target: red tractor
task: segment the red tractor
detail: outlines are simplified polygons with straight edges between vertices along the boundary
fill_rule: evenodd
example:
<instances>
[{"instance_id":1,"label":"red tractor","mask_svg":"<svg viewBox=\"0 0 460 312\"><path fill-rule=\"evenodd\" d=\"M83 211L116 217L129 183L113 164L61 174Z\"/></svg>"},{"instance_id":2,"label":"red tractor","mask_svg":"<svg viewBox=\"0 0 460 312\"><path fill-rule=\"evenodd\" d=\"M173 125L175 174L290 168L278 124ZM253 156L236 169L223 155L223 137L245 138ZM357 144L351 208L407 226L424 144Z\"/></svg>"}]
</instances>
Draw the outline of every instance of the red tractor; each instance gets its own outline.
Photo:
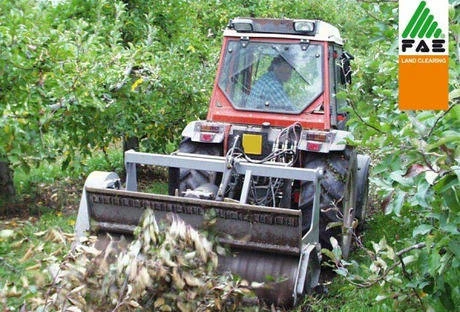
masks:
<instances>
[{"instance_id":1,"label":"red tractor","mask_svg":"<svg viewBox=\"0 0 460 312\"><path fill-rule=\"evenodd\" d=\"M346 131L346 100L335 95L351 82L350 55L342 49L343 41L337 28L322 21L275 19L238 18L231 21L224 33L224 39L216 78L206 121L191 122L183 132L184 139L180 147L181 152L231 157L242 157L251 162L261 163L282 162L291 167L310 168L323 168L325 172L321 182L321 194L320 237L322 243L328 245L332 231L326 231L326 224L348 218L362 220L366 214L369 161L369 156L357 155L355 149L347 144L347 139L351 134ZM312 182L253 177L247 201L251 204L303 210L304 230L308 229L313 196ZM218 195L217 188L221 183L221 177L212 172L182 169L180 173L179 184L171 183L171 192L179 186L181 193L197 189L216 196L239 198L242 187L242 175L233 174ZM347 256L349 246L342 246Z\"/></svg>"},{"instance_id":2,"label":"red tractor","mask_svg":"<svg viewBox=\"0 0 460 312\"><path fill-rule=\"evenodd\" d=\"M330 236L340 237L343 257L349 254L355 220L362 222L366 214L370 157L357 154L355 148L346 143L351 134L346 130L346 100L336 95L351 82L350 62L353 57L343 50L343 41L337 28L323 21L312 20L236 18L231 20L226 29L207 119L192 122L182 131L183 139L177 152L170 155L161 155L128 151L125 155L127 178L125 190L119 190L116 173L92 173L86 183L76 227L78 234L87 230L105 232L131 233L145 208L152 208L160 218L169 213L176 213L193 226L199 228L207 212L213 210L217 220L216 225L222 243L229 245L234 255L220 258L220 270L229 270L249 280L264 282L267 276L280 278L280 285L257 291L261 298L281 305L295 304L300 297L318 284L321 257L320 246L330 246ZM137 192L136 165L141 163L169 167L169 196ZM331 223L339 226L329 228Z\"/></svg>"}]
</instances>

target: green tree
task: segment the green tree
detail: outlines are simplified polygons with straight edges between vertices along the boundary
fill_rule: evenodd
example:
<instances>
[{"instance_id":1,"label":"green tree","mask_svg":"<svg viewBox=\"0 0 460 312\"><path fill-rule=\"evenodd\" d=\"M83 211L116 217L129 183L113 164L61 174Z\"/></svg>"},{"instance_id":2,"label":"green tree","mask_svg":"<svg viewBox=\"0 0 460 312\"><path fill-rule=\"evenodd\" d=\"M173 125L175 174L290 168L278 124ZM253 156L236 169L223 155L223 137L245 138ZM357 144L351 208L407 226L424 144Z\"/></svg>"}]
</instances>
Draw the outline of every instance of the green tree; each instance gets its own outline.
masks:
<instances>
[{"instance_id":1,"label":"green tree","mask_svg":"<svg viewBox=\"0 0 460 312\"><path fill-rule=\"evenodd\" d=\"M370 265L367 269L355 262L341 262L337 270L356 284L365 287L379 285L381 294L377 299L382 301L382 305L391 304L388 308L443 311L452 311L460 298L458 283L460 276L458 251L460 243L459 231L460 189L459 177L460 107L459 79L458 74L460 68L458 51L459 13L457 0L457 9L452 5L450 11L450 55L449 110L445 112L427 111L402 111L398 110L397 59L397 3L364 3L360 6L368 13L358 23L361 27L354 30L362 34L352 38L361 39L351 44L357 45L354 83L349 91L351 121L348 125L356 135L355 145L366 147L375 156L372 181L379 199L377 204L385 207L385 213L401 230L396 237L385 237L378 243L366 243L373 257Z\"/></svg>"},{"instance_id":2,"label":"green tree","mask_svg":"<svg viewBox=\"0 0 460 312\"><path fill-rule=\"evenodd\" d=\"M19 166L25 168L44 160L54 160L58 157L64 157L64 166L69 164L73 156L89 154L93 147L105 147L110 139L101 130L107 127L110 116L101 114L110 104L110 97L107 93L111 85L117 82L121 66L116 57L124 53L123 49L117 45L120 22L123 6L115 4L109 7L105 1L98 2L74 1L66 5L53 5L47 2L23 1L2 1L0 53L1 87L0 101L2 108L2 116L0 124L3 134L0 143L0 152L13 168ZM87 16L82 18L83 11ZM112 15L105 11L112 11Z\"/></svg>"},{"instance_id":3,"label":"green tree","mask_svg":"<svg viewBox=\"0 0 460 312\"><path fill-rule=\"evenodd\" d=\"M124 138L137 138L143 149L160 152L170 152L175 148L186 123L206 116L206 109L215 73L222 32L229 19L235 16L270 16L275 17L292 16L305 17L305 11L318 18L339 20L340 12L351 12L355 4L351 1L344 1L337 5L337 1L293 1L288 4L274 1L252 2L248 1L220 2L175 0L171 1L95 1L75 0L51 1L25 0L11 1L1 0L0 27L0 103L2 107L0 153L5 168L10 168L1 185L11 185L11 173L16 167L25 169L44 161L62 161L62 167L81 172L81 163L94 152L105 151L110 144ZM347 21L343 16L340 21Z\"/></svg>"}]
</instances>

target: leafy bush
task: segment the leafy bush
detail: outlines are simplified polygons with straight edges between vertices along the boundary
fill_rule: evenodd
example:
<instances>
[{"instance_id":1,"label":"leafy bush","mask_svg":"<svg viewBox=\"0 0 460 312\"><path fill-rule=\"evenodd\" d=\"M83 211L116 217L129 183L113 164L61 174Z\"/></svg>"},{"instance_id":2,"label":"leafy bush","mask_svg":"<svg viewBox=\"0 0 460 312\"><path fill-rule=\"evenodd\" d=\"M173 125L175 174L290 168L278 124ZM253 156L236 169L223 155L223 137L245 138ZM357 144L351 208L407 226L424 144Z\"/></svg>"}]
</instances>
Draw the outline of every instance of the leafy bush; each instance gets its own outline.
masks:
<instances>
[{"instance_id":1,"label":"leafy bush","mask_svg":"<svg viewBox=\"0 0 460 312\"><path fill-rule=\"evenodd\" d=\"M182 130L188 121L205 118L221 42L221 34L229 19L236 16L305 17L322 18L339 24L347 22L344 12L351 12L356 5L351 1L344 1L339 7L335 1L295 1L291 3L264 1L258 3L236 2L183 1L155 2L140 0L126 2L105 0L96 2L77 0L67 1L3 0L0 31L0 103L4 106L0 127L4 134L0 138L0 156L7 159L13 168L20 167L25 169L43 160L64 159L61 167L79 170L73 166L98 149L106 149L112 142L132 137L140 138L142 149L159 152L170 152L176 148Z\"/></svg>"},{"instance_id":2,"label":"leafy bush","mask_svg":"<svg viewBox=\"0 0 460 312\"><path fill-rule=\"evenodd\" d=\"M393 61L397 58L396 39L397 23L393 18L396 4L363 5L371 17L364 20L369 25L373 15L377 13L386 24L382 24L379 30L372 30L372 35L366 40L370 43L365 50L370 57L358 56L356 82L351 88L351 121L349 125L357 135L355 144L366 148L375 156L372 181L385 213L392 216L397 228L398 241L388 240L384 237L378 243L368 242L365 249L371 260L369 267L364 267L356 262L343 261L338 250L326 253L333 260L338 272L360 287L381 286L381 294L375 299L391 298L395 309L450 311L455 309L455 303L460 301L460 290L457 282L460 277L458 250L460 245L459 229L460 189L459 145L460 133L459 78L454 74L460 70L456 46L459 38L451 37L450 56L450 85L449 110L445 112L421 111L399 111L397 105L397 64ZM459 12L452 9L450 24L454 34L458 28Z\"/></svg>"}]
</instances>

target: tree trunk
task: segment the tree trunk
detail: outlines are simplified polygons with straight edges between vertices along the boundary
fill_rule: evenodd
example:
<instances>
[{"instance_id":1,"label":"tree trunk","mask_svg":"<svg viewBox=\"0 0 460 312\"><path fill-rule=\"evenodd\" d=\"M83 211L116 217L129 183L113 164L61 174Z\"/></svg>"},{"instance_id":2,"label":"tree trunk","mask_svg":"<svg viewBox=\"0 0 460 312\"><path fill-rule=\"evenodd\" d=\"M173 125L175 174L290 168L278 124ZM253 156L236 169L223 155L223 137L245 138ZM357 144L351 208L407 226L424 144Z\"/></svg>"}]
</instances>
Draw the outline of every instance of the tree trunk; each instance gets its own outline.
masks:
<instances>
[{"instance_id":1,"label":"tree trunk","mask_svg":"<svg viewBox=\"0 0 460 312\"><path fill-rule=\"evenodd\" d=\"M139 139L136 137L124 137L123 142L123 150L124 152L131 149L138 151L139 147Z\"/></svg>"},{"instance_id":2,"label":"tree trunk","mask_svg":"<svg viewBox=\"0 0 460 312\"><path fill-rule=\"evenodd\" d=\"M13 171L10 167L10 163L6 160L0 158L0 213L5 212L1 207L5 207L5 203L12 202L15 198L15 189L13 179Z\"/></svg>"}]
</instances>

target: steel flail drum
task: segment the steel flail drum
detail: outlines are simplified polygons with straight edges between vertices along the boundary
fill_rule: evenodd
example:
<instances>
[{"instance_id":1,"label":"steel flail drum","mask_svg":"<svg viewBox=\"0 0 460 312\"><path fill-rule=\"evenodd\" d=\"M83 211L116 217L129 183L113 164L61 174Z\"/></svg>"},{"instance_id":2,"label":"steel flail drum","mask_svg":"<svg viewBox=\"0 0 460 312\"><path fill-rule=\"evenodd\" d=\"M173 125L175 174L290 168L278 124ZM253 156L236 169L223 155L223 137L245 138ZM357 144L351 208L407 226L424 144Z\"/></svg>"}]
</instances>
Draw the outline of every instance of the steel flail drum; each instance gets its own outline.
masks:
<instances>
[{"instance_id":1,"label":"steel flail drum","mask_svg":"<svg viewBox=\"0 0 460 312\"><path fill-rule=\"evenodd\" d=\"M244 251L239 251L233 252L231 256L219 257L219 269L222 271L229 271L249 281L261 283L254 291L260 300L268 304L272 304L282 307L289 307L297 304L304 294L308 293L318 284L320 272L320 264L317 251L319 250L314 247L314 252L309 255L309 263L304 267L307 271L302 272L301 261L302 257L277 254L260 252Z\"/></svg>"}]
</instances>

